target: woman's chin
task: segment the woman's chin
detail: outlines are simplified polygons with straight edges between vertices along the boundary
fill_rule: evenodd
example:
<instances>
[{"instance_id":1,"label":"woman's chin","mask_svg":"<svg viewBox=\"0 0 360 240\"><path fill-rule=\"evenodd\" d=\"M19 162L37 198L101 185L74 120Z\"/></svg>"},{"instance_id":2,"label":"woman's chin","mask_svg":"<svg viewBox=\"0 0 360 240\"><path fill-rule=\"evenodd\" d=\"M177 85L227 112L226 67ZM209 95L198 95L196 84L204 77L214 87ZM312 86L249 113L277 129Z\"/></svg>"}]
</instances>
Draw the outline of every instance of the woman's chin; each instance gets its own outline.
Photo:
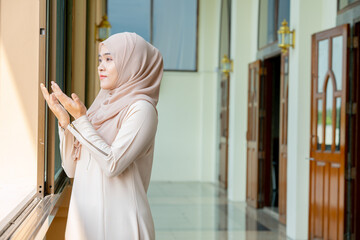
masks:
<instances>
[{"instance_id":1,"label":"woman's chin","mask_svg":"<svg viewBox=\"0 0 360 240\"><path fill-rule=\"evenodd\" d=\"M109 85L107 84L105 83L107 82L103 82L105 81L100 80L100 87L105 90L108 90L109 89Z\"/></svg>"}]
</instances>

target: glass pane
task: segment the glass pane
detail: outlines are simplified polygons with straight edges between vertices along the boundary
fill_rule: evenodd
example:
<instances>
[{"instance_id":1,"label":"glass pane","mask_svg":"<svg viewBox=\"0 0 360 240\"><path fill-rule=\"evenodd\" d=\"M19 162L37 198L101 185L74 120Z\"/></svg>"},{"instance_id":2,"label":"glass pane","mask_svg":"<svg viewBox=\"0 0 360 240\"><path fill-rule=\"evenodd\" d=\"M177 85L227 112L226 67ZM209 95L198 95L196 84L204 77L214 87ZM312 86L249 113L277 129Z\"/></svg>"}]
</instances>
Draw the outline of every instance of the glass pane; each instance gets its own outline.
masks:
<instances>
[{"instance_id":1,"label":"glass pane","mask_svg":"<svg viewBox=\"0 0 360 240\"><path fill-rule=\"evenodd\" d=\"M226 53L227 56L231 55L230 54L230 21L231 23L230 17L230 13L231 13L229 8L230 6L229 0L223 0L222 3L221 9L220 30L220 34L219 53L220 60L219 58L219 63L221 63L222 59Z\"/></svg>"},{"instance_id":2,"label":"glass pane","mask_svg":"<svg viewBox=\"0 0 360 240\"><path fill-rule=\"evenodd\" d=\"M284 57L285 62L284 65L284 74L288 74L288 67L289 69L288 60L288 56Z\"/></svg>"},{"instance_id":3,"label":"glass pane","mask_svg":"<svg viewBox=\"0 0 360 240\"><path fill-rule=\"evenodd\" d=\"M286 19L290 27L290 0L279 0L278 14L278 18L277 29L279 29L283 20Z\"/></svg>"},{"instance_id":4,"label":"glass pane","mask_svg":"<svg viewBox=\"0 0 360 240\"><path fill-rule=\"evenodd\" d=\"M336 82L336 90L341 90L342 88L342 67L343 47L343 36L339 36L332 39L332 69L334 73Z\"/></svg>"},{"instance_id":5,"label":"glass pane","mask_svg":"<svg viewBox=\"0 0 360 240\"><path fill-rule=\"evenodd\" d=\"M273 43L276 39L277 29L274 28L276 28L275 17L275 0L268 0L268 11L267 26L268 24L267 31L267 43Z\"/></svg>"},{"instance_id":6,"label":"glass pane","mask_svg":"<svg viewBox=\"0 0 360 240\"><path fill-rule=\"evenodd\" d=\"M250 80L251 80L250 85L250 90L252 94L254 91L254 76L255 74L254 73L255 69L251 69L250 72L251 73Z\"/></svg>"},{"instance_id":7,"label":"glass pane","mask_svg":"<svg viewBox=\"0 0 360 240\"><path fill-rule=\"evenodd\" d=\"M323 92L323 87L325 79L326 74L328 70L328 60L329 40L327 39L323 40L318 42L318 91L319 93Z\"/></svg>"},{"instance_id":8,"label":"glass pane","mask_svg":"<svg viewBox=\"0 0 360 240\"><path fill-rule=\"evenodd\" d=\"M253 80L254 86L254 92L256 96L258 89L257 88L258 74L258 70L256 67L254 70L254 82Z\"/></svg>"},{"instance_id":9,"label":"glass pane","mask_svg":"<svg viewBox=\"0 0 360 240\"><path fill-rule=\"evenodd\" d=\"M283 68L284 74L284 81L283 92L283 96L286 96L287 97L288 81L289 76L288 75L288 68L289 66L288 61L288 57L285 57L284 60L284 70Z\"/></svg>"},{"instance_id":10,"label":"glass pane","mask_svg":"<svg viewBox=\"0 0 360 240\"><path fill-rule=\"evenodd\" d=\"M359 0L339 0L339 10L340 10L344 8L350 4Z\"/></svg>"},{"instance_id":11,"label":"glass pane","mask_svg":"<svg viewBox=\"0 0 360 240\"><path fill-rule=\"evenodd\" d=\"M268 41L267 41L268 23L267 25L268 17L268 0L260 0L259 4L260 4L259 23L259 31L258 29L259 39L259 45L258 47L260 48L266 45L267 45Z\"/></svg>"},{"instance_id":12,"label":"glass pane","mask_svg":"<svg viewBox=\"0 0 360 240\"><path fill-rule=\"evenodd\" d=\"M197 49L196 45L197 39L197 0L184 0L180 1L176 0L153 0L153 45L159 49L163 56L164 62L164 70L196 70L196 53Z\"/></svg>"},{"instance_id":13,"label":"glass pane","mask_svg":"<svg viewBox=\"0 0 360 240\"><path fill-rule=\"evenodd\" d=\"M336 98L336 122L335 139L335 147L336 151L339 151L340 149L340 133L341 127L340 129L341 117L341 98Z\"/></svg>"},{"instance_id":14,"label":"glass pane","mask_svg":"<svg viewBox=\"0 0 360 240\"><path fill-rule=\"evenodd\" d=\"M145 40L150 41L150 15L151 11L150 0L134 0L130 1L126 0L108 0L108 15L109 21L112 26L111 33L113 34L121 32L134 32L143 37Z\"/></svg>"},{"instance_id":15,"label":"glass pane","mask_svg":"<svg viewBox=\"0 0 360 240\"><path fill-rule=\"evenodd\" d=\"M333 140L333 124L332 126L333 121L332 117L333 107L333 86L330 78L327 85L326 94L326 116L325 135L325 149L327 150L331 150L331 148Z\"/></svg>"},{"instance_id":16,"label":"glass pane","mask_svg":"<svg viewBox=\"0 0 360 240\"><path fill-rule=\"evenodd\" d=\"M0 110L1 114L0 127L0 233L8 223L12 229L15 225L10 221L19 213L23 212L23 208L26 204L37 192L37 177L43 175L42 168L44 163L39 163L40 167L38 169L38 158L40 153L38 147L40 142L39 129L45 126L40 124L39 114L43 114L39 108L39 99L44 100L39 85L39 75L43 75L45 70L42 52L38 47L46 47L42 40L45 36L39 37L39 30L34 31L38 26L39 18L44 15L38 12L39 7L43 7L46 1L36 2L37 7L28 2L28 6L18 2L7 2L1 1L0 13L1 17L0 69ZM0 234L0 239L11 239L5 235ZM45 111L45 103L41 103L42 107ZM56 1L51 2L56 6ZM13 13L16 7L16 14ZM41 65L39 66L40 61L41 56Z\"/></svg>"},{"instance_id":17,"label":"glass pane","mask_svg":"<svg viewBox=\"0 0 360 240\"><path fill-rule=\"evenodd\" d=\"M317 118L317 149L320 150L321 150L321 146L323 142L323 124L322 126L323 118L323 101L322 99L318 99L317 107L318 111Z\"/></svg>"},{"instance_id":18,"label":"glass pane","mask_svg":"<svg viewBox=\"0 0 360 240\"><path fill-rule=\"evenodd\" d=\"M67 32L67 28L72 23L66 21L66 9L72 4L66 4L65 6L65 1L57 0L57 25L56 32L57 30L56 37L56 56L57 60L56 69L56 81L59 86L63 92L67 92L65 88L65 78L69 75L71 75L71 66L67 64L66 60L68 60L71 55L67 57L66 53L71 54L69 51L68 53L71 42L68 42L68 45L66 45L67 35L66 37ZM58 122L55 117L55 160L54 165L55 163L54 169L55 181L57 176L56 173L62 171L61 163L61 159L59 145L60 144L58 134ZM48 176L45 170L45 178L48 182ZM68 17L72 17L71 15Z\"/></svg>"}]
</instances>

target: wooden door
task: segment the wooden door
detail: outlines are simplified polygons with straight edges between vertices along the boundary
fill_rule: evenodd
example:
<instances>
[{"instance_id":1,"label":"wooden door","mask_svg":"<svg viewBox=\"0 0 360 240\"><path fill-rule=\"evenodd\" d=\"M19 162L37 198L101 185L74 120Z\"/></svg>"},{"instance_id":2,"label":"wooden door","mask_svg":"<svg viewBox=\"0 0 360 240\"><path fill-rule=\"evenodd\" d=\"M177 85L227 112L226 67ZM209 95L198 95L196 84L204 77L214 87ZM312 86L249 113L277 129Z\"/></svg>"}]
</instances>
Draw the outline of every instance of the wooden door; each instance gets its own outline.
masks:
<instances>
[{"instance_id":1,"label":"wooden door","mask_svg":"<svg viewBox=\"0 0 360 240\"><path fill-rule=\"evenodd\" d=\"M310 164L310 180L309 239L343 239L344 229L344 206L345 188L344 177L345 161L347 150L347 125L346 104L348 100L348 41L349 25L347 24L329 30L317 33L312 36L312 72L311 115Z\"/></svg>"},{"instance_id":2,"label":"wooden door","mask_svg":"<svg viewBox=\"0 0 360 240\"><path fill-rule=\"evenodd\" d=\"M286 217L287 181L287 144L288 110L288 87L289 77L288 73L289 67L289 57L288 52L286 54L282 54L281 59L280 87L280 109L279 146L279 200L278 204L279 208L279 221L284 224L286 224Z\"/></svg>"},{"instance_id":3,"label":"wooden door","mask_svg":"<svg viewBox=\"0 0 360 240\"><path fill-rule=\"evenodd\" d=\"M248 89L248 117L247 140L247 192L246 190L247 203L251 206L256 208L260 207L261 197L259 197L259 159L261 152L259 155L260 136L260 132L259 128L260 122L260 114L261 88L260 84L261 76L260 72L261 66L261 61L259 60L249 64Z\"/></svg>"},{"instance_id":4,"label":"wooden door","mask_svg":"<svg viewBox=\"0 0 360 240\"><path fill-rule=\"evenodd\" d=\"M349 173L353 176L349 176L348 184L350 180L352 185L351 190L353 193L351 200L351 205L352 209L351 213L353 214L354 218L350 220L349 224L351 229L355 236L355 239L360 239L360 178L355 176L360 176L360 148L358 147L360 144L360 103L359 105L360 97L360 51L359 47L360 31L360 22L356 22L354 29L354 36L353 40L354 54L353 58L354 62L353 66L353 74L354 78L353 83L353 88L352 90L354 94L354 102L352 103L355 115L353 119L353 126L351 134L351 139L353 139L352 148L352 164L347 166L347 169L351 168L350 169Z\"/></svg>"},{"instance_id":5,"label":"wooden door","mask_svg":"<svg viewBox=\"0 0 360 240\"><path fill-rule=\"evenodd\" d=\"M220 110L219 117L220 125L219 140L220 138L219 147L220 156L219 167L219 185L227 190L228 178L228 140L229 118L229 97L230 75L222 73L219 74L220 90ZM220 34L219 57L219 67L221 67L221 61L224 56L225 55L230 58L230 37L231 5L231 0L221 0L221 15Z\"/></svg>"}]
</instances>

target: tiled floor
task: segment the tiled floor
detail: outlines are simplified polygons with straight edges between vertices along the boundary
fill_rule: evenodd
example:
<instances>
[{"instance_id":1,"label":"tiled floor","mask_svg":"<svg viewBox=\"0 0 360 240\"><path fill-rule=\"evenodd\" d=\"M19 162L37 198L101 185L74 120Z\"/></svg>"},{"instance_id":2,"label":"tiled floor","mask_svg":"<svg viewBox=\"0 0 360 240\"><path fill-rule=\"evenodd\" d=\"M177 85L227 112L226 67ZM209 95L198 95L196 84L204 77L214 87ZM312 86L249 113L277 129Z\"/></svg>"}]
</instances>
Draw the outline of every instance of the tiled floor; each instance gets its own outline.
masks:
<instances>
[{"instance_id":1,"label":"tiled floor","mask_svg":"<svg viewBox=\"0 0 360 240\"><path fill-rule=\"evenodd\" d=\"M228 201L224 190L210 183L181 183L151 182L148 193L150 203L155 224L156 236L156 240L195 240L199 239L210 240L255 239L265 240L276 239L286 239L285 234L285 227L268 214L261 210L256 210L248 206L243 202L234 202Z\"/></svg>"}]
</instances>

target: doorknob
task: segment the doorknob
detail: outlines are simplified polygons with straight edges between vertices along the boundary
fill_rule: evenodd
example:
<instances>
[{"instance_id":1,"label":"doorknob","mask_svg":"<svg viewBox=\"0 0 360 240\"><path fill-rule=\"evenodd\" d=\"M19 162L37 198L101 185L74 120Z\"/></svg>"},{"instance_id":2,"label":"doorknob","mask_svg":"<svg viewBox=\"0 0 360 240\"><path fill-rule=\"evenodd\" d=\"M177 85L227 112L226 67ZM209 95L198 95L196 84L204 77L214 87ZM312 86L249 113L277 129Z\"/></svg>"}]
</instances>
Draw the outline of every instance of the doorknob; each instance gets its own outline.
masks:
<instances>
[{"instance_id":1,"label":"doorknob","mask_svg":"<svg viewBox=\"0 0 360 240\"><path fill-rule=\"evenodd\" d=\"M314 161L316 159L309 157L305 157L305 159L310 161Z\"/></svg>"}]
</instances>

